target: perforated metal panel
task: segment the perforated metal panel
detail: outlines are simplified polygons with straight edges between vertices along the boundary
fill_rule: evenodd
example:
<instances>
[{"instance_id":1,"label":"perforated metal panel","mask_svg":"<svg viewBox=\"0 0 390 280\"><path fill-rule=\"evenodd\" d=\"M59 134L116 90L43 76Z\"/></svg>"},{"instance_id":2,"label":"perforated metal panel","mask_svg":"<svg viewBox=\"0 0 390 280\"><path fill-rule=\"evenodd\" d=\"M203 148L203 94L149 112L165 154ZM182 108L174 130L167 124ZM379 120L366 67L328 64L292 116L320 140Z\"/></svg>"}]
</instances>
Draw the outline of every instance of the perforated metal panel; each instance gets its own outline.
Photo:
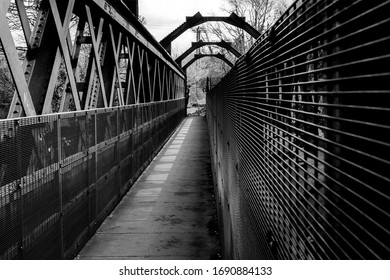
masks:
<instances>
[{"instance_id":1,"label":"perforated metal panel","mask_svg":"<svg viewBox=\"0 0 390 280\"><path fill-rule=\"evenodd\" d=\"M50 259L73 258L134 182L185 116L186 109L185 99L175 100L89 111L0 121L1 140L0 149L0 259Z\"/></svg>"},{"instance_id":2,"label":"perforated metal panel","mask_svg":"<svg viewBox=\"0 0 390 280\"><path fill-rule=\"evenodd\" d=\"M319 259L390 259L390 107L389 103L390 85L390 1L325 1L296 1L268 32L264 34L207 96L207 113L220 212L225 231L225 258Z\"/></svg>"}]
</instances>

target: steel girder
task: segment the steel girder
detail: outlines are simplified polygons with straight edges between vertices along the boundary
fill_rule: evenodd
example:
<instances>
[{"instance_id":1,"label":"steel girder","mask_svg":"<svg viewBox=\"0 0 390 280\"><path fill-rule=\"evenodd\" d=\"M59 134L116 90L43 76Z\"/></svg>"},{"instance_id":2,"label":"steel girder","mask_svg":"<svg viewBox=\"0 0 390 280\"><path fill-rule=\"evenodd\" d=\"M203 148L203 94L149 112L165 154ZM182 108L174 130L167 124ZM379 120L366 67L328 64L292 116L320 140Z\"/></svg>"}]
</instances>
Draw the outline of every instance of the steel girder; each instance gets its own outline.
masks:
<instances>
[{"instance_id":1,"label":"steel girder","mask_svg":"<svg viewBox=\"0 0 390 280\"><path fill-rule=\"evenodd\" d=\"M14 81L16 89L7 118L48 114L53 112L52 106L55 88L58 83L58 77L61 67L65 69L66 81L62 90L58 112L64 112L72 110L83 110L182 98L185 93L185 74L153 37L121 1L87 0L74 1L42 0L37 16L37 21L33 30L30 29L27 14L22 0L16 0L19 17L27 45L27 50L23 64L21 65L13 37L4 13L0 14L0 37L9 69ZM1 11L8 11L9 1L1 1ZM77 25L72 30L71 25ZM79 72L84 66L83 73Z\"/></svg>"},{"instance_id":2,"label":"steel girder","mask_svg":"<svg viewBox=\"0 0 390 280\"><path fill-rule=\"evenodd\" d=\"M160 41L160 43L170 54L171 50L171 44L173 40L174 40L187 30L195 26L202 24L206 22L221 21L242 29L246 31L249 34L256 39L261 35L257 30L245 21L245 17L240 17L233 12L229 17L219 17L215 16L207 17L203 17L200 12L191 17L187 17L185 22L177 28L170 34Z\"/></svg>"},{"instance_id":3,"label":"steel girder","mask_svg":"<svg viewBox=\"0 0 390 280\"><path fill-rule=\"evenodd\" d=\"M182 65L182 61L195 50L204 46L215 45L224 48L229 51L238 58L242 55L234 48L230 42L223 41L217 42L206 42L200 41L198 42L192 42L192 44L190 48L188 49L181 55L175 60L180 66Z\"/></svg>"},{"instance_id":4,"label":"steel girder","mask_svg":"<svg viewBox=\"0 0 390 280\"><path fill-rule=\"evenodd\" d=\"M184 70L185 70L196 61L202 58L207 57L215 57L220 59L230 66L231 67L233 67L233 63L228 60L225 56L226 55L220 54L196 54L193 59L188 62L187 64L182 67L183 69Z\"/></svg>"}]
</instances>

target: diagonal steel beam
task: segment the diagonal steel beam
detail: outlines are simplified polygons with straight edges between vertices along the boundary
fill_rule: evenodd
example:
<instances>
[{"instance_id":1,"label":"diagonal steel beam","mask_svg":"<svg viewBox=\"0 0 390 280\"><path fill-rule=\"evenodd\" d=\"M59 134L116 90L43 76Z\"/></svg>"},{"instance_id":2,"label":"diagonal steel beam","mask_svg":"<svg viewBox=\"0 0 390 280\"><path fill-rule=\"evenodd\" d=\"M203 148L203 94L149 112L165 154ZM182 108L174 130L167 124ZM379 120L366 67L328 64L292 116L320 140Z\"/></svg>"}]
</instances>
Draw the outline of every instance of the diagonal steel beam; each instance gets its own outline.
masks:
<instances>
[{"instance_id":1,"label":"diagonal steel beam","mask_svg":"<svg viewBox=\"0 0 390 280\"><path fill-rule=\"evenodd\" d=\"M92 18L91 11L88 5L85 5L86 11L87 13L88 23L91 35L92 41L92 47L94 55L95 66L98 72L98 74L104 105L104 107L108 107L107 97L106 94L104 86L103 76L99 59L100 58L98 49L99 47L93 26L93 22Z\"/></svg>"},{"instance_id":2,"label":"diagonal steel beam","mask_svg":"<svg viewBox=\"0 0 390 280\"><path fill-rule=\"evenodd\" d=\"M160 62L157 58L156 63L156 78L155 84L156 82L155 89L154 101L160 101L161 99L161 69Z\"/></svg>"},{"instance_id":3,"label":"diagonal steel beam","mask_svg":"<svg viewBox=\"0 0 390 280\"><path fill-rule=\"evenodd\" d=\"M144 80L143 77L143 68L144 54L144 50L139 47L141 46L138 46L138 54L139 66L140 70L139 73L140 73L138 81L139 82L138 86L137 95L137 103L140 103L140 96L142 92L143 100L145 100Z\"/></svg>"},{"instance_id":4,"label":"diagonal steel beam","mask_svg":"<svg viewBox=\"0 0 390 280\"><path fill-rule=\"evenodd\" d=\"M15 2L16 4L20 19L24 35L26 42L28 47L30 47L30 42L31 34L32 34L27 15L25 6L23 0L16 0Z\"/></svg>"},{"instance_id":5,"label":"diagonal steel beam","mask_svg":"<svg viewBox=\"0 0 390 280\"><path fill-rule=\"evenodd\" d=\"M62 58L60 48L58 47L52 68L50 77L46 92L44 104L42 111L42 114L47 114L52 113L52 101L54 94L55 86L57 82L60 67ZM78 59L78 54L77 49L80 49L75 41L74 47L72 46L70 34L68 30L67 35L67 41L68 49L71 50L71 58L73 71L75 74L75 79L77 84L80 81L77 70L77 62L74 66L74 60L76 56ZM68 95L65 86L62 92L61 101L60 105L59 112L63 112L67 111L68 103L69 105ZM78 35L80 32L80 26L84 27L85 21L80 20L78 30ZM65 85L69 83L69 78L66 78ZM81 95L80 98L81 101Z\"/></svg>"},{"instance_id":6,"label":"diagonal steel beam","mask_svg":"<svg viewBox=\"0 0 390 280\"><path fill-rule=\"evenodd\" d=\"M161 90L161 100L164 100L164 94L166 90L166 74L167 70L165 65L163 65L162 77Z\"/></svg>"},{"instance_id":7,"label":"diagonal steel beam","mask_svg":"<svg viewBox=\"0 0 390 280\"><path fill-rule=\"evenodd\" d=\"M24 77L28 85L30 95L34 105L35 110L38 115L42 114L43 106L46 92L47 82L50 78L51 72L48 68L54 64L55 57L56 55L57 45L52 43L53 39L53 33L56 33L54 18L50 9L49 5L44 5L39 10L37 16L37 20L30 38L29 44L22 68L24 73ZM8 115L8 118L13 118L22 117L24 113L17 93L16 91L13 97ZM63 17L66 11L66 8L65 11L61 12Z\"/></svg>"},{"instance_id":8,"label":"diagonal steel beam","mask_svg":"<svg viewBox=\"0 0 390 280\"><path fill-rule=\"evenodd\" d=\"M155 92L157 76L158 72L157 73L158 69L158 60L156 59L154 59L154 69L152 85L151 92L151 102L154 102L155 100Z\"/></svg>"},{"instance_id":9,"label":"diagonal steel beam","mask_svg":"<svg viewBox=\"0 0 390 280\"><path fill-rule=\"evenodd\" d=\"M122 44L122 34L123 33L119 32L119 36L117 45L116 46L115 39L115 38L113 30L111 24L109 24L110 33L115 63L115 67L113 75L113 80L115 81L115 75L116 76L119 86L118 84L119 90L118 99L121 106L125 105L124 104L124 101L122 88L120 74L118 62L119 62L120 57L119 57ZM114 82L113 81L112 86L110 98L110 107L114 106L113 105L115 86L116 88L115 82Z\"/></svg>"},{"instance_id":10,"label":"diagonal steel beam","mask_svg":"<svg viewBox=\"0 0 390 280\"><path fill-rule=\"evenodd\" d=\"M49 0L54 19L58 36L59 38L60 47L64 60L65 65L68 75L69 80L76 109L77 111L81 110L81 106L80 99L78 94L76 82L74 74L72 67L70 55L70 51L66 42L66 38L68 33L68 29L73 9L75 0L69 0L67 11L65 17L63 24L62 25L57 5L56 0Z\"/></svg>"},{"instance_id":11,"label":"diagonal steel beam","mask_svg":"<svg viewBox=\"0 0 390 280\"><path fill-rule=\"evenodd\" d=\"M5 17L5 13L0 13L0 39L2 43L6 59L7 59L11 74L15 83L16 88L18 96L26 116L32 116L36 115L35 109L30 93L27 83L24 77L24 73L16 49L15 43L9 28L8 23ZM3 5L8 6L5 2Z\"/></svg>"},{"instance_id":12,"label":"diagonal steel beam","mask_svg":"<svg viewBox=\"0 0 390 280\"><path fill-rule=\"evenodd\" d=\"M149 56L147 52L145 52L146 70L146 79L147 79L146 83L148 87L148 93L145 93L145 95L147 95L149 97L147 101L150 102L152 99L152 94L151 75L150 77L151 68L149 62ZM143 76L145 76L144 74Z\"/></svg>"},{"instance_id":13,"label":"diagonal steel beam","mask_svg":"<svg viewBox=\"0 0 390 280\"><path fill-rule=\"evenodd\" d=\"M94 106L91 106L94 101L97 97L95 99L93 96L93 92L97 89L93 89L94 84L96 81L95 82L97 67L98 64L100 67L100 59L98 63L95 62L95 56L96 55L92 54L90 55L94 57L90 66L89 80L85 98L84 108L85 110L95 108ZM100 18L99 24L96 36L96 45L100 45L101 43L103 26L104 24L104 19ZM99 60L102 55L103 48L99 48L98 54ZM92 51L90 52L94 53L94 50L92 45ZM91 44L93 42L91 37Z\"/></svg>"},{"instance_id":14,"label":"diagonal steel beam","mask_svg":"<svg viewBox=\"0 0 390 280\"><path fill-rule=\"evenodd\" d=\"M126 43L128 52L127 57L128 61L127 70L127 76L126 81L127 79L126 92L126 105L136 103L136 98L135 91L136 93L135 84L135 79L133 69L134 71L133 63L134 59L135 47L135 42L131 45L128 37L126 37Z\"/></svg>"}]
</instances>

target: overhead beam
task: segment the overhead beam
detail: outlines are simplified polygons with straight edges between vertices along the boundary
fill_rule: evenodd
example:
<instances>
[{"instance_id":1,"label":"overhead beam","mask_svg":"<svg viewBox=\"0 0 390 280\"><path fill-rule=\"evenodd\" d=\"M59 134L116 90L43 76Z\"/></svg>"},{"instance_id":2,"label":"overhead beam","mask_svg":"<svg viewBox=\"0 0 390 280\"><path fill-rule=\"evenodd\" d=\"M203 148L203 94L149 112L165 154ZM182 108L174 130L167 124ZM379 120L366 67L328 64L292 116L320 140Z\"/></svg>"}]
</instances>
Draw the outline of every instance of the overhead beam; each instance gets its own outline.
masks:
<instances>
[{"instance_id":1,"label":"overhead beam","mask_svg":"<svg viewBox=\"0 0 390 280\"><path fill-rule=\"evenodd\" d=\"M215 57L220 59L225 62L225 63L231 67L233 67L233 63L228 60L225 56L226 55L220 54L196 54L193 59L188 62L187 64L182 67L184 71L196 61L202 58L207 57Z\"/></svg>"},{"instance_id":2,"label":"overhead beam","mask_svg":"<svg viewBox=\"0 0 390 280\"><path fill-rule=\"evenodd\" d=\"M215 45L224 48L229 51L238 58L241 56L240 52L239 52L234 48L230 42L228 42L221 40L223 41L217 42L205 42L201 41L197 42L192 42L192 46L188 49L174 61L181 66L183 60L195 50L204 46Z\"/></svg>"},{"instance_id":3,"label":"overhead beam","mask_svg":"<svg viewBox=\"0 0 390 280\"><path fill-rule=\"evenodd\" d=\"M131 12L138 18L139 16L139 1L137 0L122 0L123 4L128 7Z\"/></svg>"},{"instance_id":4,"label":"overhead beam","mask_svg":"<svg viewBox=\"0 0 390 280\"><path fill-rule=\"evenodd\" d=\"M201 24L208 22L213 22L218 21L227 23L236 27L245 30L249 34L256 39L261 35L257 30L245 21L245 17L240 17L233 12L229 17L219 17L215 16L203 17L199 12L191 17L187 17L185 22L177 28L170 34L160 41L160 43L169 53L171 48L171 42L174 40L187 30Z\"/></svg>"}]
</instances>

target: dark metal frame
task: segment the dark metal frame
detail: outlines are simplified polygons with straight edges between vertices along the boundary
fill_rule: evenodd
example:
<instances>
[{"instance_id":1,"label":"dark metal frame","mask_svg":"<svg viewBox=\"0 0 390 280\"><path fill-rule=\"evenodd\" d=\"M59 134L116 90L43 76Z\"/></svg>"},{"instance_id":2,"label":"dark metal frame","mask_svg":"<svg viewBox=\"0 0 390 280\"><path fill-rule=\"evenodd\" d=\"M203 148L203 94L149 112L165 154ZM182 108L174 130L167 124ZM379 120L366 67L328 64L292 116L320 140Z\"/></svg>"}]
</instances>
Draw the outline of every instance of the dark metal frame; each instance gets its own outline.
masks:
<instances>
[{"instance_id":1,"label":"dark metal frame","mask_svg":"<svg viewBox=\"0 0 390 280\"><path fill-rule=\"evenodd\" d=\"M192 42L192 46L188 49L181 55L175 60L178 65L182 66L182 61L188 56L195 50L204 46L214 46L212 45L218 46L224 48L229 51L235 56L238 58L242 55L233 47L231 42L219 41L221 42L206 42L200 41L198 42Z\"/></svg>"},{"instance_id":2,"label":"dark metal frame","mask_svg":"<svg viewBox=\"0 0 390 280\"><path fill-rule=\"evenodd\" d=\"M170 54L171 50L171 43L178 37L187 30L198 25L208 22L218 21L226 23L242 29L252 36L255 39L259 37L260 33L253 27L245 21L245 17L240 17L233 12L229 17L223 17L213 16L203 17L199 12L191 17L187 17L185 22L160 41L160 43Z\"/></svg>"},{"instance_id":3,"label":"dark metal frame","mask_svg":"<svg viewBox=\"0 0 390 280\"><path fill-rule=\"evenodd\" d=\"M17 1L19 14L28 48L23 66L20 65L15 45L4 14L0 16L0 37L12 76L15 82L16 90L7 118L13 118L48 114L52 112L52 103L54 88L56 84L60 66L63 60L67 74L67 84L64 88L59 112L69 112L69 103L73 101L76 111L98 108L104 108L179 98L184 97L185 77L180 68L154 39L121 1L113 0L109 2L101 0L70 1L42 0L34 30L30 30L23 1ZM77 72L81 45L91 45L88 64L87 77L82 82ZM78 17L77 34L70 34L69 25L73 17ZM4 11L8 9L7 1L3 3ZM127 73L125 78L120 76L119 72ZM76 38L72 42L72 35Z\"/></svg>"},{"instance_id":4,"label":"dark metal frame","mask_svg":"<svg viewBox=\"0 0 390 280\"><path fill-rule=\"evenodd\" d=\"M0 120L0 259L70 259L74 257L128 190L186 115L185 74L169 55L121 1L87 0L41 0L34 30L30 30L26 11L22 0L16 0L20 18L27 43L26 58L22 66L4 13L0 15L0 38L11 74L14 80L16 89L9 113L9 119ZM67 76L62 95L59 113L52 114L52 101L61 63L66 68ZM88 45L90 50L85 78L81 79L78 70L81 45ZM69 27L72 18L78 18L75 34L70 34ZM9 1L1 1L2 11L8 10Z\"/></svg>"},{"instance_id":5,"label":"dark metal frame","mask_svg":"<svg viewBox=\"0 0 390 280\"><path fill-rule=\"evenodd\" d=\"M219 211L223 224L225 256L229 258L324 259L390 259L390 176L390 109L388 98L390 91L390 20L389 15L390 1L323 1L301 0L294 3L272 28L262 35L248 53L241 57L223 80L207 94L207 113Z\"/></svg>"},{"instance_id":6,"label":"dark metal frame","mask_svg":"<svg viewBox=\"0 0 390 280\"><path fill-rule=\"evenodd\" d=\"M193 59L192 59L188 62L182 67L184 71L186 71L188 67L192 65L196 61L205 57L214 57L219 59L225 62L228 66L233 67L233 63L229 60L228 60L224 54L195 54Z\"/></svg>"},{"instance_id":7,"label":"dark metal frame","mask_svg":"<svg viewBox=\"0 0 390 280\"><path fill-rule=\"evenodd\" d=\"M176 100L155 102L111 108L41 116L0 121L0 131L8 131L8 136L1 142L0 149L0 259L73 259L104 220L115 207L155 156L185 116L186 102L185 98Z\"/></svg>"}]
</instances>

